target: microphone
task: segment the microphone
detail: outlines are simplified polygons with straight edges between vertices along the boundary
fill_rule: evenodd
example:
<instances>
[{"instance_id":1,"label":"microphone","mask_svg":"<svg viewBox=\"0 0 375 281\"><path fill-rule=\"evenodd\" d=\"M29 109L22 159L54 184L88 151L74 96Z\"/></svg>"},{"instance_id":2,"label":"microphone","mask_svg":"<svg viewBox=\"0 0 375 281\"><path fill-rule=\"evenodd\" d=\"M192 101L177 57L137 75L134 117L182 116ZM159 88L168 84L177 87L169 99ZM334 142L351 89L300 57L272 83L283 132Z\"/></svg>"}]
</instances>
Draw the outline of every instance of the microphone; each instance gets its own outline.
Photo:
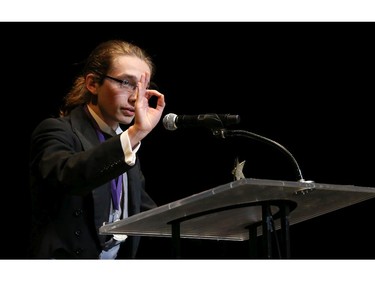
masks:
<instances>
[{"instance_id":1,"label":"microphone","mask_svg":"<svg viewBox=\"0 0 375 281\"><path fill-rule=\"evenodd\" d=\"M165 115L163 119L163 124L166 129L172 131L182 127L204 127L208 128L213 129L223 128L230 125L238 124L240 121L239 115L208 113L210 114L188 115L177 115L173 113L168 113L170 114Z\"/></svg>"}]
</instances>

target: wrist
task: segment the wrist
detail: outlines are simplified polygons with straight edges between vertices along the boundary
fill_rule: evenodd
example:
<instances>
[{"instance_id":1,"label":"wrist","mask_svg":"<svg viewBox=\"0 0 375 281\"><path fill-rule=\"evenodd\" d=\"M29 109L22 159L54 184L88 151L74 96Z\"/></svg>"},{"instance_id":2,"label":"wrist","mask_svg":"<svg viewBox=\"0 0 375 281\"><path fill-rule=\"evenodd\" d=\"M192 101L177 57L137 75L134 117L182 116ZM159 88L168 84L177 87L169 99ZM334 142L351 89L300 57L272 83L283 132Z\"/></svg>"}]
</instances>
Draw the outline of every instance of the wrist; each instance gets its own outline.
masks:
<instances>
[{"instance_id":1,"label":"wrist","mask_svg":"<svg viewBox=\"0 0 375 281\"><path fill-rule=\"evenodd\" d=\"M138 129L136 125L132 125L127 129L128 133L129 140L132 148L136 147L141 141L145 136L146 138L147 133L143 131Z\"/></svg>"}]
</instances>

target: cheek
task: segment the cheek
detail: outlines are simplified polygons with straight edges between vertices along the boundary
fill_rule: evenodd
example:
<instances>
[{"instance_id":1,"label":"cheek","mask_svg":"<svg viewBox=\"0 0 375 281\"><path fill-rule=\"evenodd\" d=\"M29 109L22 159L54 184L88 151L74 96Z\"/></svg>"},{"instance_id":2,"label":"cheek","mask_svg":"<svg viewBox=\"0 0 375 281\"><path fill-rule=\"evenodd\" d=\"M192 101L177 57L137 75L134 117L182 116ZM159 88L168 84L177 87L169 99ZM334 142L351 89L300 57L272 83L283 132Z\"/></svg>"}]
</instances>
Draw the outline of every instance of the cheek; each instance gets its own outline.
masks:
<instances>
[{"instance_id":1,"label":"cheek","mask_svg":"<svg viewBox=\"0 0 375 281\"><path fill-rule=\"evenodd\" d=\"M117 104L123 104L123 103L128 101L129 97L129 95L127 94L121 93L119 94L113 95L111 98L112 103Z\"/></svg>"},{"instance_id":2,"label":"cheek","mask_svg":"<svg viewBox=\"0 0 375 281\"><path fill-rule=\"evenodd\" d=\"M110 90L112 91L108 91L100 93L100 101L106 104L115 104L123 102L123 101L128 99L128 94L127 94L122 91Z\"/></svg>"},{"instance_id":3,"label":"cheek","mask_svg":"<svg viewBox=\"0 0 375 281\"><path fill-rule=\"evenodd\" d=\"M111 90L107 92L108 96L112 98L113 100L120 99L128 98L129 94L125 91L121 89L117 88L111 88Z\"/></svg>"},{"instance_id":4,"label":"cheek","mask_svg":"<svg viewBox=\"0 0 375 281\"><path fill-rule=\"evenodd\" d=\"M118 102L115 97L112 94L108 93L101 93L97 96L98 98L98 104L102 109L103 110L107 111L110 110L112 111Z\"/></svg>"},{"instance_id":5,"label":"cheek","mask_svg":"<svg viewBox=\"0 0 375 281\"><path fill-rule=\"evenodd\" d=\"M122 99L126 98L126 100L129 96L129 94L125 93L121 92L123 93L116 93L113 97L115 98Z\"/></svg>"}]
</instances>

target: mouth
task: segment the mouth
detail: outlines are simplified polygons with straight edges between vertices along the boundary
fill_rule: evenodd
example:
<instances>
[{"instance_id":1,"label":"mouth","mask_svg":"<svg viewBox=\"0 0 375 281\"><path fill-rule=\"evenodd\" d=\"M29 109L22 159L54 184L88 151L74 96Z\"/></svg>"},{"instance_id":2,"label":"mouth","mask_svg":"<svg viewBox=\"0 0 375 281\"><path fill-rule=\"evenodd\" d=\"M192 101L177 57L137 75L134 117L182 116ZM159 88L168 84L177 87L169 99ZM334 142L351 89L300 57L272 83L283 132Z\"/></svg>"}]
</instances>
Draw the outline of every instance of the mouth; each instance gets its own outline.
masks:
<instances>
[{"instance_id":1,"label":"mouth","mask_svg":"<svg viewBox=\"0 0 375 281\"><path fill-rule=\"evenodd\" d=\"M132 116L130 117L134 116L135 112L136 111L132 108L121 108L121 112L126 116Z\"/></svg>"}]
</instances>

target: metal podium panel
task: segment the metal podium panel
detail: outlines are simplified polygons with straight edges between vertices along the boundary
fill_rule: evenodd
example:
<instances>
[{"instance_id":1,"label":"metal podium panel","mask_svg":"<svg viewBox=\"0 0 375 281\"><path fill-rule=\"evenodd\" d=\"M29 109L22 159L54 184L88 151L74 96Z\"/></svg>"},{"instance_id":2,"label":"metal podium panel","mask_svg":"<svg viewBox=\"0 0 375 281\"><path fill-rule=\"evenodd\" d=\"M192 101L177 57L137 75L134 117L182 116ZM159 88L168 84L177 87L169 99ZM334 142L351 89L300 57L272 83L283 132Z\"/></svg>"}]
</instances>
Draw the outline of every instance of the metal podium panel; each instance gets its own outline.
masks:
<instances>
[{"instance_id":1,"label":"metal podium panel","mask_svg":"<svg viewBox=\"0 0 375 281\"><path fill-rule=\"evenodd\" d=\"M172 237L171 224L176 221L180 223L180 238L186 238L240 241L249 240L249 227L255 224L261 224L262 218L262 207L263 203L269 203L272 213L275 217L275 229L280 229L280 223L277 219L277 214L279 210L279 204L287 203L291 208L289 215L289 223L292 225L375 197L375 188L349 185L338 185L257 179L246 178L219 186L129 217L119 221L105 225L100 228L100 234L122 234L142 236ZM257 234L262 235L262 227L258 227Z\"/></svg>"}]
</instances>

